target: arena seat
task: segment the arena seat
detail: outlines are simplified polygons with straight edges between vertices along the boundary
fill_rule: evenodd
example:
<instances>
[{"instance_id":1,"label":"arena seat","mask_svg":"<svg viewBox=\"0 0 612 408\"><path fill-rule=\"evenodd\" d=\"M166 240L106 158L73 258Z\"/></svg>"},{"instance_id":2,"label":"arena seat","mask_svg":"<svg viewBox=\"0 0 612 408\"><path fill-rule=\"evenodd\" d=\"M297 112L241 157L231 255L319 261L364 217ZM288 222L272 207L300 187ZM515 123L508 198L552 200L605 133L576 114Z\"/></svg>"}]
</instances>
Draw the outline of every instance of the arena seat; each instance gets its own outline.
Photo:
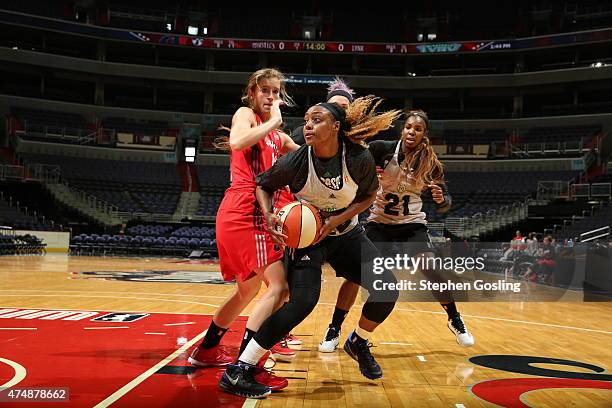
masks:
<instances>
[{"instance_id":1,"label":"arena seat","mask_svg":"<svg viewBox=\"0 0 612 408\"><path fill-rule=\"evenodd\" d=\"M70 186L93 195L116 206L122 211L167 214L172 214L175 210L181 193L181 179L175 164L169 163L160 163L121 161L61 156L57 155L25 154L23 156L30 162L56 165L60 166L63 178L67 180Z\"/></svg>"}]
</instances>

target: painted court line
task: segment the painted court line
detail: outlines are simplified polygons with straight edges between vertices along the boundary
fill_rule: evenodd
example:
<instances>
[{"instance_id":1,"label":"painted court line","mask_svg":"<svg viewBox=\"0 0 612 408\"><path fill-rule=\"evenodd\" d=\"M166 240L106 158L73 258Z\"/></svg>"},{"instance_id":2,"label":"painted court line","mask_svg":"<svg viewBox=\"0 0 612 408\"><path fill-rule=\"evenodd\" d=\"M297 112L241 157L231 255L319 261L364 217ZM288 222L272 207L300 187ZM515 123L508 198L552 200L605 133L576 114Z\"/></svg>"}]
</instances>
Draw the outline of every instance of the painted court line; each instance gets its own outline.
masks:
<instances>
[{"instance_id":1,"label":"painted court line","mask_svg":"<svg viewBox=\"0 0 612 408\"><path fill-rule=\"evenodd\" d=\"M32 313L35 313L41 311L38 309L28 309L24 310L20 310L10 313L3 313L0 317L2 319L4 319L15 318L19 316L28 315Z\"/></svg>"},{"instance_id":2,"label":"painted court line","mask_svg":"<svg viewBox=\"0 0 612 408\"><path fill-rule=\"evenodd\" d=\"M464 408L466 407L462 404L458 403L454 405L456 406L454 407L459 408Z\"/></svg>"},{"instance_id":3,"label":"painted court line","mask_svg":"<svg viewBox=\"0 0 612 408\"><path fill-rule=\"evenodd\" d=\"M36 319L42 317L57 313L56 311L50 310L44 310L38 312L20 316L16 319L29 320Z\"/></svg>"},{"instance_id":4,"label":"painted court line","mask_svg":"<svg viewBox=\"0 0 612 408\"><path fill-rule=\"evenodd\" d=\"M424 362L426 362L427 361L425 357L421 355L418 355L417 357L419 361Z\"/></svg>"},{"instance_id":5,"label":"painted court line","mask_svg":"<svg viewBox=\"0 0 612 408\"><path fill-rule=\"evenodd\" d=\"M166 333L162 333L150 332L145 332L146 335L166 335Z\"/></svg>"},{"instance_id":6,"label":"painted court line","mask_svg":"<svg viewBox=\"0 0 612 408\"><path fill-rule=\"evenodd\" d=\"M576 327L535 322L519 320L500 318L474 315L462 314L462 316L483 319L501 321L516 323L528 324L560 328L583 331L593 332L607 334L612 334L612 332L608 331L592 329ZM423 313L434 314L446 315L446 312L438 312L421 310L413 309L395 308L394 310Z\"/></svg>"},{"instance_id":7,"label":"painted court line","mask_svg":"<svg viewBox=\"0 0 612 408\"><path fill-rule=\"evenodd\" d=\"M56 312L50 315L44 316L39 319L41 320L63 320L68 317L74 315L75 311L56 311Z\"/></svg>"},{"instance_id":8,"label":"painted court line","mask_svg":"<svg viewBox=\"0 0 612 408\"><path fill-rule=\"evenodd\" d=\"M15 328L17 327L11 328L12 327L6 328L1 328L0 326L0 330L37 330L37 328Z\"/></svg>"},{"instance_id":9,"label":"painted court line","mask_svg":"<svg viewBox=\"0 0 612 408\"><path fill-rule=\"evenodd\" d=\"M115 326L111 327L84 327L85 330L101 330L118 329L129 329L129 327L127 326Z\"/></svg>"},{"instance_id":10,"label":"painted court line","mask_svg":"<svg viewBox=\"0 0 612 408\"><path fill-rule=\"evenodd\" d=\"M183 315L188 314L192 315L205 316L214 316L210 313L197 313L192 312L188 313L182 312L153 312L142 310L127 310L121 309L121 312L128 313L137 313L160 314L165 314L174 315L178 314ZM72 309L73 312L89 312L92 310L76 309ZM66 309L49 308L45 308L48 310L62 312ZM26 308L25 306L21 309ZM115 311L109 311L112 312L117 312ZM16 308L12 310L17 310ZM92 292L87 292L90 293ZM1 309L0 312L1 314ZM247 316L249 315L244 315Z\"/></svg>"},{"instance_id":11,"label":"painted court line","mask_svg":"<svg viewBox=\"0 0 612 408\"><path fill-rule=\"evenodd\" d=\"M45 295L39 294L29 294L28 297L61 297L65 298L69 297L80 298L98 298L121 299L148 300L154 300L162 302L179 303L183 303L200 305L213 307L216 308L220 305L216 305L202 302L195 302L183 300L141 297L121 296L123 297L113 296L85 295L74 295L52 294ZM1 297L21 297L25 295L19 294L2 294ZM1 318L4 315L0 315Z\"/></svg>"},{"instance_id":12,"label":"painted court line","mask_svg":"<svg viewBox=\"0 0 612 408\"><path fill-rule=\"evenodd\" d=\"M186 343L178 349L146 371L115 392L95 406L94 408L99 408L108 407L143 382L152 375L156 373L159 369L163 367L173 360L180 354L184 352L195 344L204 337L206 330L196 336L190 341Z\"/></svg>"},{"instance_id":13,"label":"painted court line","mask_svg":"<svg viewBox=\"0 0 612 408\"><path fill-rule=\"evenodd\" d=\"M189 325L196 324L196 322L183 322L179 323L176 323L164 324L164 326L172 326Z\"/></svg>"},{"instance_id":14,"label":"painted court line","mask_svg":"<svg viewBox=\"0 0 612 408\"><path fill-rule=\"evenodd\" d=\"M185 294L167 293L145 292L127 292L105 291L89 291L67 290L49 290L27 289L16 289L14 290L0 290L0 292L30 292L53 293L85 293L92 294L90 293L103 294L118 294L141 295L168 296L177 297L185 297L196 298L200 297L207 298L211 298L226 299L227 296L200 295L198 294ZM1 309L0 313L2 313Z\"/></svg>"},{"instance_id":15,"label":"painted court line","mask_svg":"<svg viewBox=\"0 0 612 408\"><path fill-rule=\"evenodd\" d=\"M550 324L537 322L518 320L473 315L461 314L464 316L482 319L494 320L525 324L538 325L565 329L592 332L606 334L612 334L612 331L608 331L570 326ZM180 300L164 299L136 298L134 299L149 300L157 300L169 302L197 304L214 307L218 307L219 306L205 303L184 301ZM423 313L446 315L446 312L438 312L414 309L396 308L394 310ZM155 313L159 314L162 312L151 312L143 310L132 310L129 312L138 313ZM59 296L61 295L27 295L33 297L48 297ZM191 312L188 314L195 315L210 316L210 313L197 313ZM72 296L62 295L68 297L101 297L106 298L106 296ZM164 312L164 314L186 314L183 312ZM3 294L0 297L7 296L22 296L24 295L11 294L7 295ZM61 309L45 308L51 310L56 310L60 311L66 309ZM99 292L102 293L123 293L121 292ZM86 311L81 309L71 309L75 311ZM355 308L361 307L363 305L357 305L352 307ZM335 304L330 303L326 305L335 306ZM248 315L239 315L242 316L248 317ZM6 290L0 290L1 293ZM56 293L61 291L52 291ZM320 302L319 305L324 304Z\"/></svg>"},{"instance_id":16,"label":"painted court line","mask_svg":"<svg viewBox=\"0 0 612 408\"><path fill-rule=\"evenodd\" d=\"M242 408L255 408L258 401L257 399L246 398Z\"/></svg>"},{"instance_id":17,"label":"painted court line","mask_svg":"<svg viewBox=\"0 0 612 408\"><path fill-rule=\"evenodd\" d=\"M379 342L379 344L396 345L408 346L412 346L414 344L409 343L391 342Z\"/></svg>"},{"instance_id":18,"label":"painted court line","mask_svg":"<svg viewBox=\"0 0 612 408\"><path fill-rule=\"evenodd\" d=\"M0 384L0 391L10 388L16 385L20 382L25 378L27 374L27 370L20 364L14 361L2 358L0 358L0 362L8 365L13 368L14 372L14 376L4 384Z\"/></svg>"}]
</instances>

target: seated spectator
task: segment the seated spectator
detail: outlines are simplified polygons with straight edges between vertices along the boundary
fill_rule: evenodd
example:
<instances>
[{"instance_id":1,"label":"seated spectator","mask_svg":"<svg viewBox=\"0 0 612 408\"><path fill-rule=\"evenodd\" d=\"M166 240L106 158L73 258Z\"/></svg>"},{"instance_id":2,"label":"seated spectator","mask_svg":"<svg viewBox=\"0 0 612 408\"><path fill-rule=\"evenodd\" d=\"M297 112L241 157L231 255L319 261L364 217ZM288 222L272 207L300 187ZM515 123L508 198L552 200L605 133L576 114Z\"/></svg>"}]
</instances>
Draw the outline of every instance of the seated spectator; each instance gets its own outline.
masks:
<instances>
[{"instance_id":1,"label":"seated spectator","mask_svg":"<svg viewBox=\"0 0 612 408\"><path fill-rule=\"evenodd\" d=\"M546 236L543 240L542 246L538 250L535 263L527 269L527 270L521 277L522 279L533 282L537 282L551 284L554 269L556 265L555 256L556 258L556 252L553 244L553 240L551 236Z\"/></svg>"},{"instance_id":2,"label":"seated spectator","mask_svg":"<svg viewBox=\"0 0 612 408\"><path fill-rule=\"evenodd\" d=\"M536 256L536 255L538 251L538 242L537 237L535 232L532 232L528 234L527 243L526 254L530 256Z\"/></svg>"},{"instance_id":3,"label":"seated spectator","mask_svg":"<svg viewBox=\"0 0 612 408\"><path fill-rule=\"evenodd\" d=\"M512 239L510 243L510 247L508 249L504 254L501 259L503 261L512 260L516 258L522 252L527 248L524 241L524 237L522 237L521 232L517 230L515 235Z\"/></svg>"},{"instance_id":4,"label":"seated spectator","mask_svg":"<svg viewBox=\"0 0 612 408\"><path fill-rule=\"evenodd\" d=\"M553 243L553 239L550 235L544 238L542 247L539 249L538 256L538 260L535 262L538 267L538 279L540 282L551 283L552 276L554 268L556 265L555 257L556 253Z\"/></svg>"}]
</instances>

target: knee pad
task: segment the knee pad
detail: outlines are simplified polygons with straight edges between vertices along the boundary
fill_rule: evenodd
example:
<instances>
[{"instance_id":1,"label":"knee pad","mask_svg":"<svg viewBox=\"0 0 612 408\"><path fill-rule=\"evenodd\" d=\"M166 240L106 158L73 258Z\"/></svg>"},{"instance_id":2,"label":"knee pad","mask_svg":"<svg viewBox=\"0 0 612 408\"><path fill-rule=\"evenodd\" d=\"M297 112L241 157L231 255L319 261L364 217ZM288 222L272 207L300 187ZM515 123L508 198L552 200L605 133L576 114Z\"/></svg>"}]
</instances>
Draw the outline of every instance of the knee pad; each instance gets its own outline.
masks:
<instances>
[{"instance_id":1,"label":"knee pad","mask_svg":"<svg viewBox=\"0 0 612 408\"><path fill-rule=\"evenodd\" d=\"M374 322L381 323L387 318L393 309L399 297L399 291L396 289L387 289L383 291L375 291L372 285L369 289L369 296L364 305L362 311L362 313L365 318ZM380 280L384 283L398 283L393 273L387 270L380 275L377 275L377 280Z\"/></svg>"},{"instance_id":2,"label":"knee pad","mask_svg":"<svg viewBox=\"0 0 612 408\"><path fill-rule=\"evenodd\" d=\"M369 301L364 304L362 311L362 315L367 319L374 322L378 323L382 323L390 314L394 308L396 302L369 302Z\"/></svg>"}]
</instances>

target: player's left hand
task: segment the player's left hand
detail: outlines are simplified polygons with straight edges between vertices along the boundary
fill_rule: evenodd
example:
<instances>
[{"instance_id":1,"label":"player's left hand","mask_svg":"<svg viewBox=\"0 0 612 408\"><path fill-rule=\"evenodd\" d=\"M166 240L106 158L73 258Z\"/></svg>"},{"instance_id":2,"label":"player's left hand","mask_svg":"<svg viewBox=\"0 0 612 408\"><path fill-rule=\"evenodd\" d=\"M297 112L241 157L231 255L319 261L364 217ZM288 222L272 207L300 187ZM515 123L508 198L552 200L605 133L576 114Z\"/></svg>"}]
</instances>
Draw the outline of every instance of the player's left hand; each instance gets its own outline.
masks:
<instances>
[{"instance_id":1,"label":"player's left hand","mask_svg":"<svg viewBox=\"0 0 612 408\"><path fill-rule=\"evenodd\" d=\"M331 217L325 218L324 223L319 231L318 236L314 243L311 245L315 245L324 239L333 231L340 225L344 222L340 216L329 216Z\"/></svg>"},{"instance_id":2,"label":"player's left hand","mask_svg":"<svg viewBox=\"0 0 612 408\"><path fill-rule=\"evenodd\" d=\"M433 201L437 204L443 204L445 200L444 197L443 191L441 187L433 183L428 184L428 188L430 188L432 195Z\"/></svg>"}]
</instances>

